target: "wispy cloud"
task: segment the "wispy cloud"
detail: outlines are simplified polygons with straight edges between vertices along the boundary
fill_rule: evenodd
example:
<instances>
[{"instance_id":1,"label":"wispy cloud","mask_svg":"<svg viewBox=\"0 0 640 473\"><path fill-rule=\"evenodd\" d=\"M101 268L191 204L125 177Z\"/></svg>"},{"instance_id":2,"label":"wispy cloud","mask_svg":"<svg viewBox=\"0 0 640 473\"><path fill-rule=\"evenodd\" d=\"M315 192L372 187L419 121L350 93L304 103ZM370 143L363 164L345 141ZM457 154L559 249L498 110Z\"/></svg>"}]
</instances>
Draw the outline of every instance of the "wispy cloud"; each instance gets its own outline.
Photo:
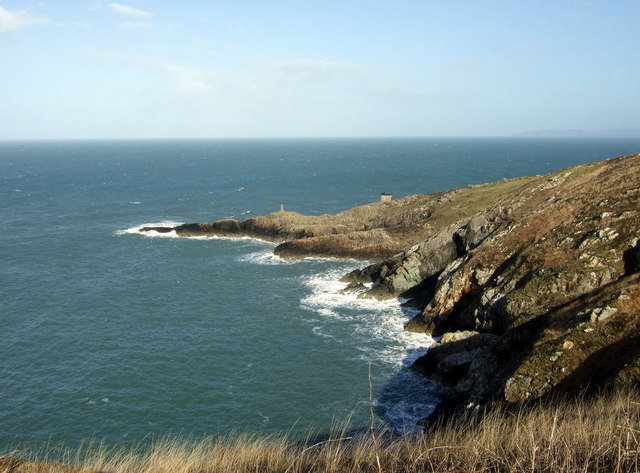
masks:
<instances>
[{"instance_id":1,"label":"wispy cloud","mask_svg":"<svg viewBox=\"0 0 640 473\"><path fill-rule=\"evenodd\" d=\"M109 52L101 52L103 53L93 54L94 58L107 63L113 66L127 67L146 71L147 72L165 78L174 84L176 92L183 94L196 94L209 92L215 89L220 81L225 75L219 71L211 69L202 69L179 66L156 58Z\"/></svg>"},{"instance_id":2,"label":"wispy cloud","mask_svg":"<svg viewBox=\"0 0 640 473\"><path fill-rule=\"evenodd\" d=\"M0 34L7 34L16 33L27 27L39 24L46 24L50 22L49 18L41 17L32 14L27 10L20 10L10 11L0 6Z\"/></svg>"},{"instance_id":3,"label":"wispy cloud","mask_svg":"<svg viewBox=\"0 0 640 473\"><path fill-rule=\"evenodd\" d=\"M108 3L108 8L114 12L125 16L137 18L143 18L148 19L153 16L150 12L143 10L137 9L133 7L126 5L118 3Z\"/></svg>"},{"instance_id":4,"label":"wispy cloud","mask_svg":"<svg viewBox=\"0 0 640 473\"><path fill-rule=\"evenodd\" d=\"M374 104L380 104L399 113L423 113L426 107L436 106L449 99L434 91L426 89L420 84L411 84L374 67L329 60L303 59L290 59L270 63L254 62L245 63L241 69L226 70L209 67L188 67L167 59L104 51L90 53L93 59L112 67L137 70L162 79L163 84L142 80L135 83L137 87L144 87L148 92L147 96L154 107L175 106L182 110L192 109L204 114L216 110L216 116L228 116L230 121L246 122L251 115L250 121L261 120L272 114L287 123L290 116L306 115L312 111L319 117L327 118L338 109L350 108L354 116L367 116Z\"/></svg>"}]
</instances>

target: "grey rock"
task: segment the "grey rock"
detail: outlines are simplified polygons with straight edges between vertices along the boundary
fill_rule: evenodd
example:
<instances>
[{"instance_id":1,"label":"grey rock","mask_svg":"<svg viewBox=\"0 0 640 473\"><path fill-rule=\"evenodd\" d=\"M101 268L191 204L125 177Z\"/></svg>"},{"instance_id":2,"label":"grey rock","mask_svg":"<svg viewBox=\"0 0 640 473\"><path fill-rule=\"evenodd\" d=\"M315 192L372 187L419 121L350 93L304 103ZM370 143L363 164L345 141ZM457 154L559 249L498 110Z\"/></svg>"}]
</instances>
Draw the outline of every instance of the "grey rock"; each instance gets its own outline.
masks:
<instances>
[{"instance_id":1,"label":"grey rock","mask_svg":"<svg viewBox=\"0 0 640 473\"><path fill-rule=\"evenodd\" d=\"M591 322L601 322L610 318L616 313L618 312L618 309L613 307L605 306L606 307L595 308L588 311L589 318Z\"/></svg>"}]
</instances>

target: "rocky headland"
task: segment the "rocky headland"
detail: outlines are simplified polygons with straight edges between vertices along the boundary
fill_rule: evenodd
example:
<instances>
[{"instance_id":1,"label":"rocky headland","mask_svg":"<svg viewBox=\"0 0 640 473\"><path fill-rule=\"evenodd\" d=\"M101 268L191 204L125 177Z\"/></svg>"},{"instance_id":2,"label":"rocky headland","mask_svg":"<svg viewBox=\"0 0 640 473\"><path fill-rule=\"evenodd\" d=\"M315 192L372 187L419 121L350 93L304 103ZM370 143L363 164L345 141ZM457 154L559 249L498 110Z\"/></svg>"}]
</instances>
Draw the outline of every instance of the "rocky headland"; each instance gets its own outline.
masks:
<instances>
[{"instance_id":1,"label":"rocky headland","mask_svg":"<svg viewBox=\"0 0 640 473\"><path fill-rule=\"evenodd\" d=\"M527 177L360 206L334 215L310 216L284 211L242 221L231 220L166 227L146 227L140 231L174 231L181 236L250 236L280 243L274 251L284 257L329 256L377 260L374 264L344 276L348 289L363 297L385 298L410 297L420 305L421 313L407 324L407 329L442 337L414 366L415 370L439 379L451 389L443 405L455 411L477 408L497 400L516 403L562 392L638 383L640 372L640 153L569 168L543 176Z\"/></svg>"}]
</instances>

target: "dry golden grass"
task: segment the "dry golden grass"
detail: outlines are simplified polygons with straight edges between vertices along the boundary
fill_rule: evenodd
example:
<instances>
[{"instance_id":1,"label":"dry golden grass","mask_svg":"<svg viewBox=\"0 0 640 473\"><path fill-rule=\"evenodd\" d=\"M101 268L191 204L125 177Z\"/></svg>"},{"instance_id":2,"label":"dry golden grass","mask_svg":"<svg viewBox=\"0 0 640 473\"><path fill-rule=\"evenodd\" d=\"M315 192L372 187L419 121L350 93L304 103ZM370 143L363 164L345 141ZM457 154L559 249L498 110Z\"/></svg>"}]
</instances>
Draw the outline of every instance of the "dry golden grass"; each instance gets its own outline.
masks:
<instances>
[{"instance_id":1,"label":"dry golden grass","mask_svg":"<svg viewBox=\"0 0 640 473\"><path fill-rule=\"evenodd\" d=\"M146 451L108 449L97 447L69 453L59 461L69 466L61 470L60 464L26 463L19 465L0 462L0 473L76 473L190 473L239 472L290 473L313 472L355 473L366 472L408 473L417 472L452 473L529 473L536 472L589 473L598 472L631 473L640 471L640 405L637 391L631 390L591 399L575 399L524 407L514 410L496 409L481 417L444 422L427 434L398 438L377 434L354 439L340 433L328 440L305 446L295 445L285 438L265 437L239 437L193 443L177 440L162 440Z\"/></svg>"}]
</instances>

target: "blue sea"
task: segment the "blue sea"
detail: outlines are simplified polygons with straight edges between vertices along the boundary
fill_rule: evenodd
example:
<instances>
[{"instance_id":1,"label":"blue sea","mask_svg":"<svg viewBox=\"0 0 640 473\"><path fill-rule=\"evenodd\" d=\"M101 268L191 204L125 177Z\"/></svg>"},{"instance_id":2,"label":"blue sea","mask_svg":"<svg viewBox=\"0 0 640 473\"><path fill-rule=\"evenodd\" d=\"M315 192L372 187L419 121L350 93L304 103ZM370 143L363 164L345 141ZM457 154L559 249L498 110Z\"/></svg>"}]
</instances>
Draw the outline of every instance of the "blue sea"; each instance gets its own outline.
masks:
<instances>
[{"instance_id":1,"label":"blue sea","mask_svg":"<svg viewBox=\"0 0 640 473\"><path fill-rule=\"evenodd\" d=\"M0 334L0 452L23 446L63 443L72 447L93 440L109 445L138 444L168 435L199 437L246 433L287 433L292 439L313 432L321 434L337 426L363 427L371 422L371 405L377 422L405 433L433 409L441 393L439 385L411 373L406 367L433 342L428 336L403 332L403 324L414 314L396 301L364 301L340 294L340 276L366 262L332 259L282 260L272 254L275 245L251 239L186 239L138 234L137 229L146 224L212 221L223 218L243 219L276 211L282 202L287 210L316 215L333 213L378 200L381 192L393 193L395 198L523 175L543 174L569 166L640 151L640 140L606 139L429 139L249 140L0 142Z\"/></svg>"}]
</instances>

